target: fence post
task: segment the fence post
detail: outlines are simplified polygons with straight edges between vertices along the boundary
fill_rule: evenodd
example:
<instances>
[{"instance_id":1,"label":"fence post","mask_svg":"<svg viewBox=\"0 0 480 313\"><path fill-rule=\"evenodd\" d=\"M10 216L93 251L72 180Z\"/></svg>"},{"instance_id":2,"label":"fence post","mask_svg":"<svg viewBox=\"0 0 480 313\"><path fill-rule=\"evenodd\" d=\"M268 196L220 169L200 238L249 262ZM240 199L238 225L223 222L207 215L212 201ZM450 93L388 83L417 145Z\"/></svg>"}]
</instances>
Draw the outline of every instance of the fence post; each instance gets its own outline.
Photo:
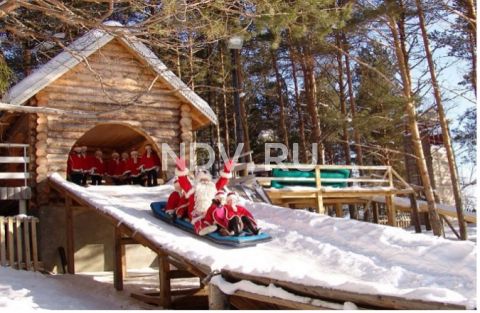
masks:
<instances>
[{"instance_id":1,"label":"fence post","mask_svg":"<svg viewBox=\"0 0 480 313\"><path fill-rule=\"evenodd\" d=\"M318 165L315 168L315 179L317 191L316 204L317 205L316 210L317 213L324 214L325 212L325 210L323 204L323 198L321 188L321 180L320 169Z\"/></svg>"}]
</instances>

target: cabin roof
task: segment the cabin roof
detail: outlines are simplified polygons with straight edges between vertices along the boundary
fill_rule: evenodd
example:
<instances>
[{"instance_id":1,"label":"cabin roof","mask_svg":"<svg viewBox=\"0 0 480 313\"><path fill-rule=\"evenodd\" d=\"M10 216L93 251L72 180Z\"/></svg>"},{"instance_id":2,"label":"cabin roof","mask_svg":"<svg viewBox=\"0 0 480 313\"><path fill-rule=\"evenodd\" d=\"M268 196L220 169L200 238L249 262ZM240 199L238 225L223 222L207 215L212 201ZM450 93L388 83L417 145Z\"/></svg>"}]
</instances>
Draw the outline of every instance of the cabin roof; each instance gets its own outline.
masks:
<instances>
[{"instance_id":1,"label":"cabin roof","mask_svg":"<svg viewBox=\"0 0 480 313\"><path fill-rule=\"evenodd\" d=\"M218 123L217 117L206 101L204 100L190 88L178 77L145 45L137 38L124 32L118 37L98 28L87 33L73 42L62 52L11 88L3 98L3 102L9 103L15 105L24 105L26 101L60 77L92 54L100 49L115 38L122 42L126 46L143 61L168 84L175 90L177 95L196 109L208 119L201 126L207 125L209 121L215 124Z\"/></svg>"}]
</instances>

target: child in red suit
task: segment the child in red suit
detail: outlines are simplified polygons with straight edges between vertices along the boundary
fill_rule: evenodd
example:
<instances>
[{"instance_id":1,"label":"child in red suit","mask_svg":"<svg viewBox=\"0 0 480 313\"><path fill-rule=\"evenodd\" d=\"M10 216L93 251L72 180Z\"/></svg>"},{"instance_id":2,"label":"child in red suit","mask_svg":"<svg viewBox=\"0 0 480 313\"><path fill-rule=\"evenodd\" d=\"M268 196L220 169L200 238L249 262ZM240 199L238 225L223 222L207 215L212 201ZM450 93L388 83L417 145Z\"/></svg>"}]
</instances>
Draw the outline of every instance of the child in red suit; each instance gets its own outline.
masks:
<instances>
[{"instance_id":1,"label":"child in red suit","mask_svg":"<svg viewBox=\"0 0 480 313\"><path fill-rule=\"evenodd\" d=\"M188 201L185 197L184 193L178 181L178 178L175 178L174 182L174 186L175 190L171 193L169 197L165 208L165 212L170 215L174 218L186 218L188 211Z\"/></svg>"},{"instance_id":2,"label":"child in red suit","mask_svg":"<svg viewBox=\"0 0 480 313\"><path fill-rule=\"evenodd\" d=\"M243 230L248 230L256 236L259 232L256 222L252 214L245 207L238 205L238 195L234 192L229 192L227 196L226 203L224 207L225 213L220 217L224 217L223 219L219 218L217 223L226 228L229 232L233 232L235 235L239 235ZM217 214L213 216L218 216L218 212Z\"/></svg>"}]
</instances>

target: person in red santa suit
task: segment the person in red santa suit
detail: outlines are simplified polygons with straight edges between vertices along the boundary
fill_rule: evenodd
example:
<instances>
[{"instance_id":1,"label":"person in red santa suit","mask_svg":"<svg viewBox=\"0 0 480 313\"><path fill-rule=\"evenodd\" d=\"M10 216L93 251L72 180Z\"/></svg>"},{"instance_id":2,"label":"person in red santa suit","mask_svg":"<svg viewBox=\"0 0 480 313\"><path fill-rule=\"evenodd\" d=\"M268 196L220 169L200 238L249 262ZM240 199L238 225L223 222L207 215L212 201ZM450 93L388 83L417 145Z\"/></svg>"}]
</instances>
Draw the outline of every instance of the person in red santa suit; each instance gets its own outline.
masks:
<instances>
[{"instance_id":1,"label":"person in red santa suit","mask_svg":"<svg viewBox=\"0 0 480 313\"><path fill-rule=\"evenodd\" d=\"M145 171L147 179L147 186L158 186L157 176L158 178L158 172L160 168L160 160L150 144L145 145L145 151L141 158L141 162L143 166L143 170Z\"/></svg>"},{"instance_id":2,"label":"person in red santa suit","mask_svg":"<svg viewBox=\"0 0 480 313\"><path fill-rule=\"evenodd\" d=\"M83 173L83 167L82 163L83 159L81 156L81 147L77 146L73 146L73 151L69 156L67 163L67 176L69 180L78 185L82 185Z\"/></svg>"},{"instance_id":3,"label":"person in red santa suit","mask_svg":"<svg viewBox=\"0 0 480 313\"><path fill-rule=\"evenodd\" d=\"M122 184L125 184L130 185L131 183L130 173L129 166L129 154L126 152L122 152L121 157L121 161L120 159L121 166L119 170L122 174L121 175Z\"/></svg>"},{"instance_id":4,"label":"person in red santa suit","mask_svg":"<svg viewBox=\"0 0 480 313\"><path fill-rule=\"evenodd\" d=\"M170 195L167 201L166 207L165 208L165 212L170 215L174 219L179 218L183 218L187 217L188 209L188 199L185 198L185 195L178 181L178 178L174 178L174 191Z\"/></svg>"},{"instance_id":5,"label":"person in red santa suit","mask_svg":"<svg viewBox=\"0 0 480 313\"><path fill-rule=\"evenodd\" d=\"M236 192L229 192L227 196L225 208L224 219L217 219L222 222L222 227L227 227L228 232L232 232L236 235L239 235L242 231L247 230L256 235L259 233L259 228L258 230L257 224L252 214L244 207L238 204L238 196ZM215 217L219 214L214 214Z\"/></svg>"},{"instance_id":6,"label":"person in red santa suit","mask_svg":"<svg viewBox=\"0 0 480 313\"><path fill-rule=\"evenodd\" d=\"M92 160L92 171L91 175L92 185L101 185L102 183L103 176L104 176L106 172L106 168L105 163L103 159L103 155L102 151L98 149L98 150L95 151L95 156Z\"/></svg>"},{"instance_id":7,"label":"person in red santa suit","mask_svg":"<svg viewBox=\"0 0 480 313\"><path fill-rule=\"evenodd\" d=\"M113 182L114 185L121 185L121 177L123 173L122 165L120 161L120 156L118 152L114 151L113 151L110 159L107 164L107 173L111 178Z\"/></svg>"},{"instance_id":8,"label":"person in red santa suit","mask_svg":"<svg viewBox=\"0 0 480 313\"><path fill-rule=\"evenodd\" d=\"M85 186L87 184L87 180L92 171L93 166L92 165L92 161L93 161L92 157L88 155L87 150L88 150L87 146L82 146L81 149L81 153L82 163L81 161L83 171L82 184L83 185Z\"/></svg>"},{"instance_id":9,"label":"person in red santa suit","mask_svg":"<svg viewBox=\"0 0 480 313\"><path fill-rule=\"evenodd\" d=\"M143 178L143 166L140 160L138 153L138 151L134 150L130 153L131 158L129 159L127 167L130 172L130 177L134 185L138 184L142 186L144 185Z\"/></svg>"},{"instance_id":10,"label":"person in red santa suit","mask_svg":"<svg viewBox=\"0 0 480 313\"><path fill-rule=\"evenodd\" d=\"M187 175L189 172L185 164L185 160L179 157L176 161L176 168L175 172L182 190L185 192L185 196L188 200L188 218L194 227L195 232L199 235L203 236L215 231L217 227L213 222L211 216L207 214L212 205L212 201L215 197L217 191L221 190L226 186L231 175L231 170L234 164L233 160L228 160L224 166L224 171L220 173L220 177L215 184L210 174L207 170L200 170L196 172L195 179L193 186Z\"/></svg>"}]
</instances>

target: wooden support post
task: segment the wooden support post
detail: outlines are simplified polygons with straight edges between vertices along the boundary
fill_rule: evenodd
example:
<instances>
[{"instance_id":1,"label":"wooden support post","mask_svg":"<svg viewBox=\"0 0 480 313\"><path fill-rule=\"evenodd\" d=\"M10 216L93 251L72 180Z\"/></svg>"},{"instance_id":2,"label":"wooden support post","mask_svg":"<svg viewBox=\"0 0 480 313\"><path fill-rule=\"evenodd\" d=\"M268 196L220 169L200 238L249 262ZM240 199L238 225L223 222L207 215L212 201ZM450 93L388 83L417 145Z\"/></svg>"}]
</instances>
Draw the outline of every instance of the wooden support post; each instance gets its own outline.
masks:
<instances>
[{"instance_id":1,"label":"wooden support post","mask_svg":"<svg viewBox=\"0 0 480 313\"><path fill-rule=\"evenodd\" d=\"M28 214L27 213L27 203L26 201L28 200L19 200L19 214L24 215Z\"/></svg>"},{"instance_id":2,"label":"wooden support post","mask_svg":"<svg viewBox=\"0 0 480 313\"><path fill-rule=\"evenodd\" d=\"M72 199L67 196L65 200L66 214L66 236L67 244L66 242L67 248L67 272L70 274L75 274L74 253L75 252L74 247L74 222L73 218Z\"/></svg>"},{"instance_id":3,"label":"wooden support post","mask_svg":"<svg viewBox=\"0 0 480 313\"><path fill-rule=\"evenodd\" d=\"M411 206L412 206L411 215L412 222L414 225L416 234L417 233L421 233L421 227L420 218L418 210L418 204L416 200L415 194L411 194L409 195Z\"/></svg>"},{"instance_id":4,"label":"wooden support post","mask_svg":"<svg viewBox=\"0 0 480 313\"><path fill-rule=\"evenodd\" d=\"M30 225L31 219L29 218L25 218L24 221L23 226L24 236L24 240L25 266L26 270L30 270L31 268L31 259L30 240Z\"/></svg>"},{"instance_id":5,"label":"wooden support post","mask_svg":"<svg viewBox=\"0 0 480 313\"><path fill-rule=\"evenodd\" d=\"M326 213L325 212L324 206L323 203L323 198L321 188L321 182L320 169L317 165L315 168L315 179L317 191L316 204L316 212L322 214Z\"/></svg>"},{"instance_id":6,"label":"wooden support post","mask_svg":"<svg viewBox=\"0 0 480 313\"><path fill-rule=\"evenodd\" d=\"M4 267L7 265L6 256L6 226L4 222L4 217L2 216L0 216L0 265Z\"/></svg>"},{"instance_id":7,"label":"wooden support post","mask_svg":"<svg viewBox=\"0 0 480 313\"><path fill-rule=\"evenodd\" d=\"M32 249L33 267L34 271L40 270L39 269L38 253L37 238L36 225L38 220L35 218L33 218L32 221L31 225L32 237Z\"/></svg>"},{"instance_id":8,"label":"wooden support post","mask_svg":"<svg viewBox=\"0 0 480 313\"><path fill-rule=\"evenodd\" d=\"M123 290L124 267L125 263L125 247L122 243L122 231L117 227L115 228L114 251L115 258L114 267L114 285L115 289L119 291Z\"/></svg>"},{"instance_id":9,"label":"wooden support post","mask_svg":"<svg viewBox=\"0 0 480 313\"><path fill-rule=\"evenodd\" d=\"M379 207L377 202L372 202L373 219L374 223L377 224L378 224L379 220Z\"/></svg>"},{"instance_id":10,"label":"wooden support post","mask_svg":"<svg viewBox=\"0 0 480 313\"><path fill-rule=\"evenodd\" d=\"M336 203L334 204L335 208L335 211L336 217L340 217L343 218L343 213L342 204L340 203Z\"/></svg>"},{"instance_id":11,"label":"wooden support post","mask_svg":"<svg viewBox=\"0 0 480 313\"><path fill-rule=\"evenodd\" d=\"M171 304L171 293L170 278L169 274L170 270L170 265L168 261L168 256L164 254L158 254L159 279L160 297L161 306L165 309L170 308Z\"/></svg>"},{"instance_id":12,"label":"wooden support post","mask_svg":"<svg viewBox=\"0 0 480 313\"><path fill-rule=\"evenodd\" d=\"M13 268L14 266L14 237L13 222L13 218L11 217L7 217L8 223L8 231L7 238L8 248L8 252L9 266Z\"/></svg>"},{"instance_id":13,"label":"wooden support post","mask_svg":"<svg viewBox=\"0 0 480 313\"><path fill-rule=\"evenodd\" d=\"M227 296L216 286L212 284L208 284L208 296L209 310L225 310L229 308Z\"/></svg>"},{"instance_id":14,"label":"wooden support post","mask_svg":"<svg viewBox=\"0 0 480 313\"><path fill-rule=\"evenodd\" d=\"M16 233L16 246L17 264L17 268L21 270L23 257L22 252L22 242L23 244L22 237L21 224L21 219L20 217L16 217L15 221L16 221L15 225Z\"/></svg>"},{"instance_id":15,"label":"wooden support post","mask_svg":"<svg viewBox=\"0 0 480 313\"><path fill-rule=\"evenodd\" d=\"M386 201L387 215L388 225L396 227L396 210L395 208L393 198L395 197L392 195L387 195L386 197Z\"/></svg>"}]
</instances>

